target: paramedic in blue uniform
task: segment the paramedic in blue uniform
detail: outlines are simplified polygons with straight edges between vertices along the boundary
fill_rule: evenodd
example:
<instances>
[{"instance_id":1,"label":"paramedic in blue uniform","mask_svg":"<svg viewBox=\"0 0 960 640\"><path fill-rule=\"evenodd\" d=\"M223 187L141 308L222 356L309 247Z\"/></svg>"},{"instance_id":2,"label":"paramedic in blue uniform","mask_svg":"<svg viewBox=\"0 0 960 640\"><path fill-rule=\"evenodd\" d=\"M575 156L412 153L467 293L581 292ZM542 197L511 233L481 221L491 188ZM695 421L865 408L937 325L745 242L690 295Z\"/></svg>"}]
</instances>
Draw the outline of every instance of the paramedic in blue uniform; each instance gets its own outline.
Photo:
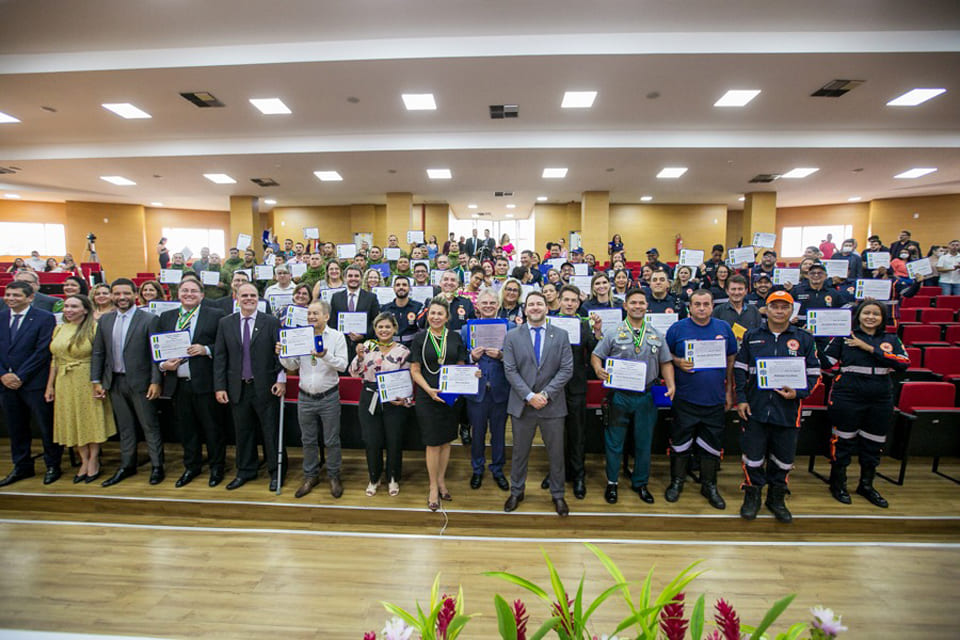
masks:
<instances>
[{"instance_id":1,"label":"paramedic in blue uniform","mask_svg":"<svg viewBox=\"0 0 960 640\"><path fill-rule=\"evenodd\" d=\"M788 472L792 469L796 451L801 400L807 397L819 382L820 368L813 335L790 324L794 300L787 291L775 291L767 297L767 324L746 333L734 365L737 410L744 426L741 439L742 459L745 476L744 499L740 514L744 519L751 520L758 514L764 485L770 484L765 504L780 523L792 522L792 516L785 504ZM806 389L781 388L777 389L760 389L756 366L757 359L786 357L805 358Z\"/></svg>"},{"instance_id":2,"label":"paramedic in blue uniform","mask_svg":"<svg viewBox=\"0 0 960 640\"><path fill-rule=\"evenodd\" d=\"M665 493L667 502L676 502L680 496L691 458L697 456L700 462L701 478L701 493L715 509L725 509L726 504L717 489L717 475L721 459L726 410L733 407L733 366L738 347L737 340L729 323L712 317L713 299L709 290L699 289L691 295L690 316L672 325L666 333L666 344L673 355L676 383L676 392L673 402L674 420L670 429L670 456L671 482ZM725 364L718 368L694 368L694 362L686 357L687 341L725 341Z\"/></svg>"},{"instance_id":3,"label":"paramedic in blue uniform","mask_svg":"<svg viewBox=\"0 0 960 640\"><path fill-rule=\"evenodd\" d=\"M851 497L846 488L846 469L855 453L859 455L860 477L856 492L877 507L888 508L888 503L874 487L873 483L893 413L894 397L890 373L895 370L902 371L909 367L910 361L897 334L885 333L889 315L884 303L867 298L853 311L851 336L833 338L825 350L825 357L832 366L839 365L839 372L832 385L828 406L828 414L832 426L830 490L832 496L841 503L851 504Z\"/></svg>"},{"instance_id":4,"label":"paramedic in blue uniform","mask_svg":"<svg viewBox=\"0 0 960 640\"><path fill-rule=\"evenodd\" d=\"M393 286L395 300L382 307L380 311L389 313L394 316L398 324L396 336L397 341L404 345L409 347L418 331L417 317L422 309L422 304L409 297L411 285L409 279L405 276L399 275L394 277Z\"/></svg>"}]
</instances>

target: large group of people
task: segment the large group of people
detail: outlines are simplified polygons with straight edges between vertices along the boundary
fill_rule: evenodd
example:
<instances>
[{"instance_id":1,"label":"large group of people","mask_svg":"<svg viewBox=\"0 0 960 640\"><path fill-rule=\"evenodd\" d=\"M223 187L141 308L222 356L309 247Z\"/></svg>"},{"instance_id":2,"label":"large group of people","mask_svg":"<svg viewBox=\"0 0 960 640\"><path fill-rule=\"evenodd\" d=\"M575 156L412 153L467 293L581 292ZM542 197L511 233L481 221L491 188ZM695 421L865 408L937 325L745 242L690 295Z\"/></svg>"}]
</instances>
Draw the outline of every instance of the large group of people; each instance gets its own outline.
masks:
<instances>
[{"instance_id":1,"label":"large group of people","mask_svg":"<svg viewBox=\"0 0 960 640\"><path fill-rule=\"evenodd\" d=\"M778 520L789 523L786 476L793 467L801 403L822 381L821 368L838 368L829 410L833 433L830 493L838 502L851 503L845 471L856 453L861 467L856 493L878 507L888 506L873 484L892 410L891 371L906 368L910 360L890 325L889 301L858 295L858 280L889 281L890 299L910 295L936 277L945 294L960 294L960 240L931 253L927 276L905 266L922 258L906 230L888 250L875 235L861 255L851 239L808 248L795 276L783 278L774 249L759 249L752 261L731 262L719 244L701 264L665 264L653 247L640 267L628 262L619 233L609 242L609 266L579 248L550 241L544 256L474 231L471 237L437 242L436 236L403 249L393 234L384 248L361 243L350 257L332 242L265 239L260 260L250 247L230 249L226 260L204 248L191 264L159 243L157 250L165 280L120 278L91 287L80 275L67 277L60 298L42 294L33 264L50 263L35 255L18 267L4 294L0 323L0 399L10 436L14 467L0 487L34 475L30 430L31 415L42 432L47 484L60 479L63 447L74 447L81 461L74 483L99 480L101 444L119 433L121 464L102 484L110 487L137 473L137 424L145 435L151 466L150 485L165 481L165 461L156 400L170 397L183 449L183 470L175 486L184 487L200 475L205 444L211 488L226 479L226 444L217 404L230 408L236 436L236 474L225 487L231 491L257 478L262 441L270 489L275 491L288 467L277 427L286 386L296 375L298 416L303 448L303 479L295 494L300 499L318 485L324 464L332 497L341 498L340 376L362 379L358 416L365 447L370 497L385 483L390 496L400 493L405 424L414 416L426 451L429 510L453 498L445 477L454 439L470 446L471 489L481 488L486 471L508 496L503 509L513 512L525 496L528 457L538 426L546 448L550 471L542 483L559 515L567 515L566 484L580 500L587 494L585 464L587 380L600 379L609 390L605 437L605 501L616 504L622 470L643 503L656 501L648 484L658 388L671 404L669 503L680 499L690 468L699 467L701 494L714 509L727 508L717 484L728 410L742 418L743 519L754 519L763 501ZM850 335L816 338L807 328L810 310L850 308ZM441 371L452 365L473 365L478 391L455 398L443 391ZM801 360L801 383L770 387L762 361ZM310 353L284 356L282 330L312 327L315 343ZM178 357L159 357L157 335L185 332L190 346ZM411 392L405 397L387 397L380 387L384 374L409 375ZM498 321L505 327L500 342L475 343L473 327ZM507 472L505 433L508 414L513 430L512 461ZM845 275L828 266L827 259L848 262ZM169 269L183 272L170 281Z\"/></svg>"}]
</instances>

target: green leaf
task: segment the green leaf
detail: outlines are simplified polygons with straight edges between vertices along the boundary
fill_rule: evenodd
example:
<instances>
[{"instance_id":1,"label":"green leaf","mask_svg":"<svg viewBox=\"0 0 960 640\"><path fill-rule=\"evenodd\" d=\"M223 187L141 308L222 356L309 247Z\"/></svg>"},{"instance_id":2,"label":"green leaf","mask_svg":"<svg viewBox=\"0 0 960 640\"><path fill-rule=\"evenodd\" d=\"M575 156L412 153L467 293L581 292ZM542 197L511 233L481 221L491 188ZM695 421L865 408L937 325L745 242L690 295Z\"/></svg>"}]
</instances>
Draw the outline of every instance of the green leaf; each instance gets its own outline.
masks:
<instances>
[{"instance_id":1,"label":"green leaf","mask_svg":"<svg viewBox=\"0 0 960 640\"><path fill-rule=\"evenodd\" d=\"M568 609L567 598L566 591L555 568L547 553L541 547L541 551L545 559L550 575L551 583L557 598L561 618L567 627L572 628L573 626Z\"/></svg>"},{"instance_id":2,"label":"green leaf","mask_svg":"<svg viewBox=\"0 0 960 640\"><path fill-rule=\"evenodd\" d=\"M624 584L615 584L604 591L591 603L583 617L584 624L588 620L599 606L607 599L616 592L623 589Z\"/></svg>"},{"instance_id":3,"label":"green leaf","mask_svg":"<svg viewBox=\"0 0 960 640\"><path fill-rule=\"evenodd\" d=\"M702 636L705 618L705 596L701 593L695 604L691 614L689 630L691 635L691 640L699 640Z\"/></svg>"},{"instance_id":4,"label":"green leaf","mask_svg":"<svg viewBox=\"0 0 960 640\"><path fill-rule=\"evenodd\" d=\"M750 640L760 640L764 631L766 631L791 603L795 598L797 594L791 594L776 602L767 612L759 625L750 637Z\"/></svg>"},{"instance_id":5,"label":"green leaf","mask_svg":"<svg viewBox=\"0 0 960 640\"><path fill-rule=\"evenodd\" d=\"M447 640L455 640L464 627L475 614L469 615L460 615L458 614L452 619L447 629Z\"/></svg>"},{"instance_id":6,"label":"green leaf","mask_svg":"<svg viewBox=\"0 0 960 640\"><path fill-rule=\"evenodd\" d=\"M538 630L533 634L529 636L529 640L540 640L550 632L550 631L555 630L561 621L560 617L552 617L544 622Z\"/></svg>"},{"instance_id":7,"label":"green leaf","mask_svg":"<svg viewBox=\"0 0 960 640\"><path fill-rule=\"evenodd\" d=\"M432 585L430 595L430 608L432 609L436 607L438 603L439 589L440 573L438 572Z\"/></svg>"},{"instance_id":8,"label":"green leaf","mask_svg":"<svg viewBox=\"0 0 960 640\"><path fill-rule=\"evenodd\" d=\"M497 593L494 597L494 602L498 620L498 629L502 640L517 640L517 626L513 611L508 602Z\"/></svg>"},{"instance_id":9,"label":"green leaf","mask_svg":"<svg viewBox=\"0 0 960 640\"><path fill-rule=\"evenodd\" d=\"M387 602L381 602L385 609L389 612L404 620L409 625L416 628L418 631L422 631L421 624L414 616L398 606Z\"/></svg>"},{"instance_id":10,"label":"green leaf","mask_svg":"<svg viewBox=\"0 0 960 640\"><path fill-rule=\"evenodd\" d=\"M808 629L808 623L800 622L791 626L786 633L781 633L776 636L777 640L796 640Z\"/></svg>"},{"instance_id":11,"label":"green leaf","mask_svg":"<svg viewBox=\"0 0 960 640\"><path fill-rule=\"evenodd\" d=\"M579 583L577 592L574 601L574 609L573 618L576 623L574 630L574 637L580 638L579 637L586 621L582 619L582 608L583 592L584 576L582 575Z\"/></svg>"},{"instance_id":12,"label":"green leaf","mask_svg":"<svg viewBox=\"0 0 960 640\"><path fill-rule=\"evenodd\" d=\"M627 603L632 612L636 612L631 593L626 585L628 584L624 575L615 562L605 553L592 543L585 543L586 547L595 554L611 576L617 583L623 584L622 592Z\"/></svg>"},{"instance_id":13,"label":"green leaf","mask_svg":"<svg viewBox=\"0 0 960 640\"><path fill-rule=\"evenodd\" d=\"M491 577L497 577L528 590L549 604L551 601L547 592L537 585L526 579L516 575L504 572L486 572L482 574Z\"/></svg>"},{"instance_id":14,"label":"green leaf","mask_svg":"<svg viewBox=\"0 0 960 640\"><path fill-rule=\"evenodd\" d=\"M650 607L638 611L623 619L620 624L611 635L615 635L629 627L640 622L648 615L652 612L659 611L660 607ZM648 630L644 629L641 637L648 637Z\"/></svg>"}]
</instances>

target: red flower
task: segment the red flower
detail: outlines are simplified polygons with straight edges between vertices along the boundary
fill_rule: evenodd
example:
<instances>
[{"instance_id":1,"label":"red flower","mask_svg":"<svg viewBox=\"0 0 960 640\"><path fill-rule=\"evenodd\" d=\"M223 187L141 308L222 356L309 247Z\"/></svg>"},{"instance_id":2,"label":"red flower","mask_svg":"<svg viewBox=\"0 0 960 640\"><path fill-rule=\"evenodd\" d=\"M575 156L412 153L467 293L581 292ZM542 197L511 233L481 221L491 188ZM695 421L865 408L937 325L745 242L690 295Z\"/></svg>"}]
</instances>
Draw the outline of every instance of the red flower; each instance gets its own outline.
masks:
<instances>
[{"instance_id":1,"label":"red flower","mask_svg":"<svg viewBox=\"0 0 960 640\"><path fill-rule=\"evenodd\" d=\"M684 619L684 594L679 592L673 602L665 606L661 611L660 620L660 628L668 640L682 640L685 636L688 625L688 621Z\"/></svg>"},{"instance_id":2,"label":"red flower","mask_svg":"<svg viewBox=\"0 0 960 640\"><path fill-rule=\"evenodd\" d=\"M528 618L525 607L522 601L519 599L513 603L513 610L517 631L517 640L526 640L526 625Z\"/></svg>"},{"instance_id":3,"label":"red flower","mask_svg":"<svg viewBox=\"0 0 960 640\"><path fill-rule=\"evenodd\" d=\"M376 632L374 631L369 631L364 634L363 639L364 640L376 640Z\"/></svg>"},{"instance_id":4,"label":"red flower","mask_svg":"<svg viewBox=\"0 0 960 640\"><path fill-rule=\"evenodd\" d=\"M437 624L438 638L447 639L447 630L456 613L455 599L444 594L441 599L443 603L438 614Z\"/></svg>"},{"instance_id":5,"label":"red flower","mask_svg":"<svg viewBox=\"0 0 960 640\"><path fill-rule=\"evenodd\" d=\"M723 637L727 640L740 640L740 620L732 606L721 598L717 602L715 606L717 611L715 618L716 623L723 633Z\"/></svg>"},{"instance_id":6,"label":"red flower","mask_svg":"<svg viewBox=\"0 0 960 640\"><path fill-rule=\"evenodd\" d=\"M553 615L561 618L563 629L569 637L573 632L573 613L570 609L574 601L568 598L566 592L564 595L567 602L565 609L561 609L560 603L556 602L551 605L551 611Z\"/></svg>"}]
</instances>

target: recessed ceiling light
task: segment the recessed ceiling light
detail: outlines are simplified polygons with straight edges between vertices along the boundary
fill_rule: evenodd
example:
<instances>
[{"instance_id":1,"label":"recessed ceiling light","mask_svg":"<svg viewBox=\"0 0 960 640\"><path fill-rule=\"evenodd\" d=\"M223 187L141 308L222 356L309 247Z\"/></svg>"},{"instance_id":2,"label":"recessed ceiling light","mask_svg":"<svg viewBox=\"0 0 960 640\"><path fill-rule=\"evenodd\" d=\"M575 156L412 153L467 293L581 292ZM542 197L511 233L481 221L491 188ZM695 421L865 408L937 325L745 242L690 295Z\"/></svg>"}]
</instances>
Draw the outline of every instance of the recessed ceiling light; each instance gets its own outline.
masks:
<instances>
[{"instance_id":1,"label":"recessed ceiling light","mask_svg":"<svg viewBox=\"0 0 960 640\"><path fill-rule=\"evenodd\" d=\"M477 209L478 207L479 206L475 203L470 203L467 205L469 209Z\"/></svg>"},{"instance_id":2,"label":"recessed ceiling light","mask_svg":"<svg viewBox=\"0 0 960 640\"><path fill-rule=\"evenodd\" d=\"M276 205L277 203L278 202L274 199L265 199L264 202L264 204L269 205Z\"/></svg>"},{"instance_id":3,"label":"recessed ceiling light","mask_svg":"<svg viewBox=\"0 0 960 640\"><path fill-rule=\"evenodd\" d=\"M568 91L564 93L561 105L561 108L588 108L592 107L597 95L597 91Z\"/></svg>"},{"instance_id":4,"label":"recessed ceiling light","mask_svg":"<svg viewBox=\"0 0 960 640\"><path fill-rule=\"evenodd\" d=\"M473 215L472 213L472 218L479 218L479 214L475 213Z\"/></svg>"},{"instance_id":5,"label":"recessed ceiling light","mask_svg":"<svg viewBox=\"0 0 960 640\"><path fill-rule=\"evenodd\" d=\"M544 195L545 196L539 196L535 199L539 202L544 202L548 200L548 197Z\"/></svg>"},{"instance_id":6,"label":"recessed ceiling light","mask_svg":"<svg viewBox=\"0 0 960 640\"><path fill-rule=\"evenodd\" d=\"M341 175L337 171L333 170L327 171L315 171L314 174L319 180L324 181L342 181L343 179Z\"/></svg>"},{"instance_id":7,"label":"recessed ceiling light","mask_svg":"<svg viewBox=\"0 0 960 640\"><path fill-rule=\"evenodd\" d=\"M653 200L653 197L649 195L643 195L645 196L641 196L640 200L643 202L648 202Z\"/></svg>"},{"instance_id":8,"label":"recessed ceiling light","mask_svg":"<svg viewBox=\"0 0 960 640\"><path fill-rule=\"evenodd\" d=\"M0 112L0 123L18 123L22 121L6 113Z\"/></svg>"},{"instance_id":9,"label":"recessed ceiling light","mask_svg":"<svg viewBox=\"0 0 960 640\"><path fill-rule=\"evenodd\" d=\"M203 174L205 178L217 184L234 184L237 182L233 178L226 174L218 173L211 173L209 174Z\"/></svg>"},{"instance_id":10,"label":"recessed ceiling light","mask_svg":"<svg viewBox=\"0 0 960 640\"><path fill-rule=\"evenodd\" d=\"M156 202L151 202L150 205L154 207L160 207L164 206L162 202L154 201Z\"/></svg>"},{"instance_id":11,"label":"recessed ceiling light","mask_svg":"<svg viewBox=\"0 0 960 640\"><path fill-rule=\"evenodd\" d=\"M680 177L686 173L688 169L685 167L665 167L657 174L656 178L667 179L671 179Z\"/></svg>"},{"instance_id":12,"label":"recessed ceiling light","mask_svg":"<svg viewBox=\"0 0 960 640\"><path fill-rule=\"evenodd\" d=\"M543 168L542 178L549 179L560 179L565 178L568 170L567 168Z\"/></svg>"},{"instance_id":13,"label":"recessed ceiling light","mask_svg":"<svg viewBox=\"0 0 960 640\"><path fill-rule=\"evenodd\" d=\"M786 179L798 179L807 177L820 170L819 168L807 167L797 167L781 175L780 177Z\"/></svg>"},{"instance_id":14,"label":"recessed ceiling light","mask_svg":"<svg viewBox=\"0 0 960 640\"><path fill-rule=\"evenodd\" d=\"M148 119L153 117L150 114L129 103L104 103L100 106L126 119Z\"/></svg>"},{"instance_id":15,"label":"recessed ceiling light","mask_svg":"<svg viewBox=\"0 0 960 640\"><path fill-rule=\"evenodd\" d=\"M8 194L4 194L4 197L8 199L21 199L21 196L17 194L11 193L6 193Z\"/></svg>"},{"instance_id":16,"label":"recessed ceiling light","mask_svg":"<svg viewBox=\"0 0 960 640\"><path fill-rule=\"evenodd\" d=\"M441 169L427 169L427 173L429 178L434 180L443 179L452 179L452 174L450 169L443 168Z\"/></svg>"},{"instance_id":17,"label":"recessed ceiling light","mask_svg":"<svg viewBox=\"0 0 960 640\"><path fill-rule=\"evenodd\" d=\"M505 214L505 217L508 218L514 218L514 214L510 213L511 214Z\"/></svg>"},{"instance_id":18,"label":"recessed ceiling light","mask_svg":"<svg viewBox=\"0 0 960 640\"><path fill-rule=\"evenodd\" d=\"M515 209L516 207L516 205L512 203L508 203L510 204L506 204L506 208L511 209Z\"/></svg>"},{"instance_id":19,"label":"recessed ceiling light","mask_svg":"<svg viewBox=\"0 0 960 640\"><path fill-rule=\"evenodd\" d=\"M120 186L132 186L137 184L133 181L121 176L100 176L100 179L108 182L115 185Z\"/></svg>"},{"instance_id":20,"label":"recessed ceiling light","mask_svg":"<svg viewBox=\"0 0 960 640\"><path fill-rule=\"evenodd\" d=\"M423 94L402 94L402 99L407 110L436 110L437 108L433 93L425 93Z\"/></svg>"},{"instance_id":21,"label":"recessed ceiling light","mask_svg":"<svg viewBox=\"0 0 960 640\"><path fill-rule=\"evenodd\" d=\"M742 107L752 101L755 97L761 93L761 90L728 90L724 95L715 102L713 106L718 107Z\"/></svg>"},{"instance_id":22,"label":"recessed ceiling light","mask_svg":"<svg viewBox=\"0 0 960 640\"><path fill-rule=\"evenodd\" d=\"M916 106L929 100L946 92L945 88L917 88L911 90L900 96L886 103L887 106Z\"/></svg>"},{"instance_id":23,"label":"recessed ceiling light","mask_svg":"<svg viewBox=\"0 0 960 640\"><path fill-rule=\"evenodd\" d=\"M745 196L740 196L738 199L739 202L744 202L745 200Z\"/></svg>"},{"instance_id":24,"label":"recessed ceiling light","mask_svg":"<svg viewBox=\"0 0 960 640\"><path fill-rule=\"evenodd\" d=\"M897 179L908 179L917 178L937 171L937 168L914 168L894 176Z\"/></svg>"},{"instance_id":25,"label":"recessed ceiling light","mask_svg":"<svg viewBox=\"0 0 960 640\"><path fill-rule=\"evenodd\" d=\"M848 202L857 202L862 200L862 197L858 196L852 196L847 199Z\"/></svg>"},{"instance_id":26,"label":"recessed ceiling light","mask_svg":"<svg viewBox=\"0 0 960 640\"><path fill-rule=\"evenodd\" d=\"M261 99L249 99L249 102L264 115L277 115L292 114L291 110L285 105L281 99L277 98L265 98Z\"/></svg>"}]
</instances>

